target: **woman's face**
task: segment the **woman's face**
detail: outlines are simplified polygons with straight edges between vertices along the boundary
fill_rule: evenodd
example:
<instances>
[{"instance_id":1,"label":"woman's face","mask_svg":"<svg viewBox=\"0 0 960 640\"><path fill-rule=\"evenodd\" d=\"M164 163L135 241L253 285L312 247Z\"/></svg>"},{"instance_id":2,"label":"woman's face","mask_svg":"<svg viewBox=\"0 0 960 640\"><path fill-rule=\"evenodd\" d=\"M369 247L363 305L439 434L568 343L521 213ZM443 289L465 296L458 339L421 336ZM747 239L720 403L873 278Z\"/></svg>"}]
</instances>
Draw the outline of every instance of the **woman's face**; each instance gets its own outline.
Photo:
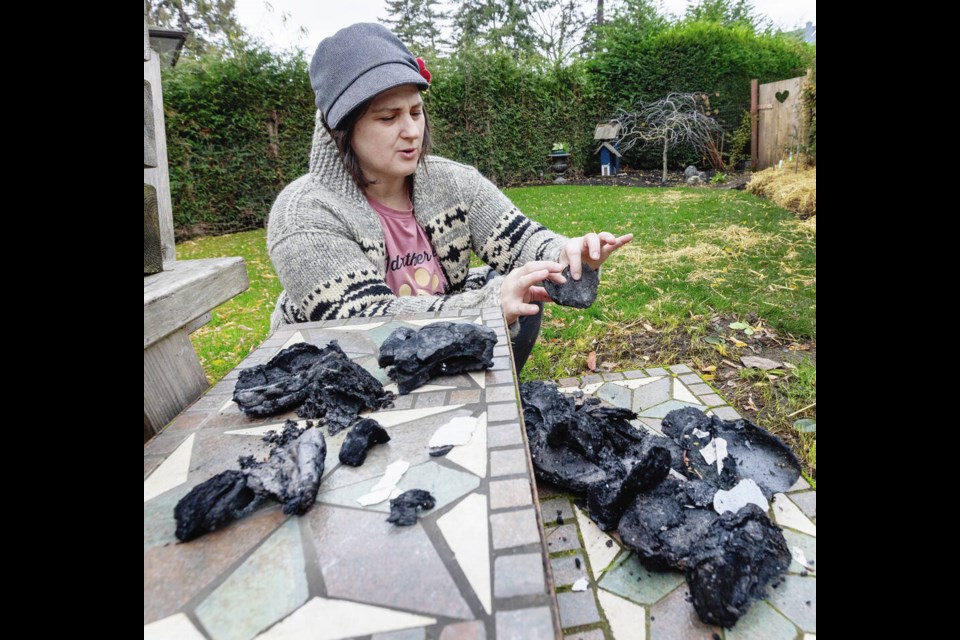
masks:
<instances>
[{"instance_id":1,"label":"woman's face","mask_svg":"<svg viewBox=\"0 0 960 640\"><path fill-rule=\"evenodd\" d=\"M423 139L425 123L422 102L419 90L415 85L404 85L384 92L374 98L365 114L358 119L354 128L351 144L365 178L371 182L388 183L399 178L404 178L415 173Z\"/></svg>"}]
</instances>

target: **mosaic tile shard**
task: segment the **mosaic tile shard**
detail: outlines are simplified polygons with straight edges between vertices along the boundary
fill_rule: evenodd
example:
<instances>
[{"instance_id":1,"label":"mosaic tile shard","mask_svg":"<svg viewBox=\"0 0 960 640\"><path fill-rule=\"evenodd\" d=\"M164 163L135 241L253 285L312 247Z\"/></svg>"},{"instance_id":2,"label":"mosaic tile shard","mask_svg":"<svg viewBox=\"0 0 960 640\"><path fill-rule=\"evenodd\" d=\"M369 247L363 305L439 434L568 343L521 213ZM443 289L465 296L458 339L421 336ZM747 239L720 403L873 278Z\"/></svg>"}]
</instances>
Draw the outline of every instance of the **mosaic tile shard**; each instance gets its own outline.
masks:
<instances>
[{"instance_id":1,"label":"mosaic tile shard","mask_svg":"<svg viewBox=\"0 0 960 640\"><path fill-rule=\"evenodd\" d=\"M464 405L449 405L445 406L420 409L392 410L384 410L368 413L362 413L360 417L372 418L385 427L390 427L427 417L461 408Z\"/></svg>"},{"instance_id":2,"label":"mosaic tile shard","mask_svg":"<svg viewBox=\"0 0 960 640\"><path fill-rule=\"evenodd\" d=\"M290 519L267 539L243 564L197 607L196 614L206 630L217 640L245 640L289 614L306 602L309 594L304 565L304 557L297 519Z\"/></svg>"},{"instance_id":3,"label":"mosaic tile shard","mask_svg":"<svg viewBox=\"0 0 960 640\"><path fill-rule=\"evenodd\" d=\"M774 520L781 526L790 528L812 536L816 538L816 526L805 516L801 510L782 493L779 493L774 496L773 507Z\"/></svg>"},{"instance_id":4,"label":"mosaic tile shard","mask_svg":"<svg viewBox=\"0 0 960 640\"><path fill-rule=\"evenodd\" d=\"M601 589L597 593L599 601L615 638L629 638L637 640L646 640L646 612L645 608L621 598Z\"/></svg>"},{"instance_id":5,"label":"mosaic tile shard","mask_svg":"<svg viewBox=\"0 0 960 640\"><path fill-rule=\"evenodd\" d=\"M437 520L437 524L448 545L453 552L471 587L488 614L492 612L490 552L488 540L487 509L485 496L474 494L467 497L449 512Z\"/></svg>"},{"instance_id":6,"label":"mosaic tile shard","mask_svg":"<svg viewBox=\"0 0 960 640\"><path fill-rule=\"evenodd\" d=\"M311 539L315 547L328 597L341 598L421 613L471 620L474 616L422 526L396 527L386 522L383 513L318 505L301 518L306 520L312 532ZM364 531L363 544L357 544L357 538L347 533Z\"/></svg>"},{"instance_id":7,"label":"mosaic tile shard","mask_svg":"<svg viewBox=\"0 0 960 640\"><path fill-rule=\"evenodd\" d=\"M196 434L191 434L177 448L144 482L144 503L170 489L186 482Z\"/></svg>"},{"instance_id":8,"label":"mosaic tile shard","mask_svg":"<svg viewBox=\"0 0 960 640\"><path fill-rule=\"evenodd\" d=\"M448 445L463 445L469 443L478 424L478 419L471 417L454 418L442 426L434 432L429 441L428 446L432 448L437 447L442 447Z\"/></svg>"},{"instance_id":9,"label":"mosaic tile shard","mask_svg":"<svg viewBox=\"0 0 960 640\"><path fill-rule=\"evenodd\" d=\"M376 633L431 625L437 621L433 618L395 611L371 605L319 597L314 597L305 605L257 638L265 640L299 640L303 638L314 640L335 640Z\"/></svg>"},{"instance_id":10,"label":"mosaic tile shard","mask_svg":"<svg viewBox=\"0 0 960 640\"><path fill-rule=\"evenodd\" d=\"M305 339L301 332L297 331L285 342L281 348L281 350L285 349L293 345L298 343L305 342Z\"/></svg>"},{"instance_id":11,"label":"mosaic tile shard","mask_svg":"<svg viewBox=\"0 0 960 640\"><path fill-rule=\"evenodd\" d=\"M618 385L628 389L635 390L641 387L658 381L662 379L662 376L655 376L653 377L629 379L625 380L613 381L612 384Z\"/></svg>"},{"instance_id":12,"label":"mosaic tile shard","mask_svg":"<svg viewBox=\"0 0 960 640\"><path fill-rule=\"evenodd\" d=\"M700 402L696 396L678 379L673 379L673 399L683 402L686 402L692 404L700 404Z\"/></svg>"},{"instance_id":13,"label":"mosaic tile shard","mask_svg":"<svg viewBox=\"0 0 960 640\"><path fill-rule=\"evenodd\" d=\"M176 614L149 624L144 625L144 640L204 640L204 636L197 630L186 615L182 613Z\"/></svg>"},{"instance_id":14,"label":"mosaic tile shard","mask_svg":"<svg viewBox=\"0 0 960 640\"><path fill-rule=\"evenodd\" d=\"M455 447L451 452L446 455L446 459L466 469L482 478L487 476L487 426L486 411L476 419L477 423L470 441L464 445Z\"/></svg>"},{"instance_id":15,"label":"mosaic tile shard","mask_svg":"<svg viewBox=\"0 0 960 640\"><path fill-rule=\"evenodd\" d=\"M616 556L621 547L609 536L605 533L578 507L574 506L574 510L577 518L588 557L590 561L593 579L597 579L603 571Z\"/></svg>"}]
</instances>

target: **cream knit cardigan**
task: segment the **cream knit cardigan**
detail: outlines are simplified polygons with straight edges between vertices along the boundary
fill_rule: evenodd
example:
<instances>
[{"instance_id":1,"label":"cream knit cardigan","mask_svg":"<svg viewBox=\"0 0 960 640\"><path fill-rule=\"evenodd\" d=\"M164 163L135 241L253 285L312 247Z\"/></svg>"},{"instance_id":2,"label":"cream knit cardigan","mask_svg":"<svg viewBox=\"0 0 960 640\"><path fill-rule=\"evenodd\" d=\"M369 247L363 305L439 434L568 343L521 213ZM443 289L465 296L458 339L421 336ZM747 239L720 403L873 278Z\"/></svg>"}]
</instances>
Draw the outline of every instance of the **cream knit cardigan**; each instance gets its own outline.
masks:
<instances>
[{"instance_id":1,"label":"cream knit cardigan","mask_svg":"<svg viewBox=\"0 0 960 640\"><path fill-rule=\"evenodd\" d=\"M270 257L285 289L278 300L271 322L273 329L285 323L499 305L502 278L496 277L487 282L477 272L468 276L471 250L501 275L532 260L556 260L567 239L524 217L504 194L472 167L430 155L415 173L413 199L415 214L435 249L449 286L445 295L397 297L385 283L386 261L384 238L379 219L342 164L334 142L317 118L308 173L288 185L277 198L269 216L267 240Z\"/></svg>"}]
</instances>

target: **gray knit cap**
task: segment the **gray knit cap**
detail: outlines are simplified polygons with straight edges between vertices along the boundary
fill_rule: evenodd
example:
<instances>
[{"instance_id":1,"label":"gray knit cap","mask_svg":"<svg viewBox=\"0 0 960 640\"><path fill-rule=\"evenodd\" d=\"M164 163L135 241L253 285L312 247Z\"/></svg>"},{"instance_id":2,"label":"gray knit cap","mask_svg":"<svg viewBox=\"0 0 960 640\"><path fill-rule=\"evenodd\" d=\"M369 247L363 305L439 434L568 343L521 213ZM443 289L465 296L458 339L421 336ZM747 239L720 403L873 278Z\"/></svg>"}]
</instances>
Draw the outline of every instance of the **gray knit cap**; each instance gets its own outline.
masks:
<instances>
[{"instance_id":1,"label":"gray knit cap","mask_svg":"<svg viewBox=\"0 0 960 640\"><path fill-rule=\"evenodd\" d=\"M313 57L310 68L310 80L316 95L316 103L331 128L337 128L341 120L360 104L382 92L401 85L412 84L426 90L430 85L421 74L416 59L396 35L382 25L374 23L358 23L342 29L332 36L321 41Z\"/></svg>"}]
</instances>

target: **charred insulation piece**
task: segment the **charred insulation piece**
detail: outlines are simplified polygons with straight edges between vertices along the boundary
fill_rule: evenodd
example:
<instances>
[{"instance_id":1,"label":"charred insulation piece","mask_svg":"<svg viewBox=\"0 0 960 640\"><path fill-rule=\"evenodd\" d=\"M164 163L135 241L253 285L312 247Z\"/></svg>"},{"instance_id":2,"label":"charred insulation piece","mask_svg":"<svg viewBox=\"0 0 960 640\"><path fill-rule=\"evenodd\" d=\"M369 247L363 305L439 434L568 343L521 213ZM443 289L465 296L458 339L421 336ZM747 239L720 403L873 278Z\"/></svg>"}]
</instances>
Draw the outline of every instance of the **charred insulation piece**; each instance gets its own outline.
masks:
<instances>
[{"instance_id":1,"label":"charred insulation piece","mask_svg":"<svg viewBox=\"0 0 960 640\"><path fill-rule=\"evenodd\" d=\"M355 421L359 412L366 408L375 410L392 404L393 394L384 390L382 384L367 371L350 360L334 340L321 349L306 343L298 343L280 352L267 363L241 371L232 398L246 415L258 417L270 415L297 407L299 416L305 418L324 418L332 436Z\"/></svg>"},{"instance_id":2,"label":"charred insulation piece","mask_svg":"<svg viewBox=\"0 0 960 640\"><path fill-rule=\"evenodd\" d=\"M241 470L228 470L196 486L177 503L174 513L177 524L176 537L182 541L188 541L210 531L220 528L231 521L248 515L268 498L274 498L282 503L284 513L303 515L314 502L323 473L326 450L325 439L318 428L304 430L301 435L286 444L273 447L266 462L256 462L249 455L240 459Z\"/></svg>"},{"instance_id":3,"label":"charred insulation piece","mask_svg":"<svg viewBox=\"0 0 960 640\"><path fill-rule=\"evenodd\" d=\"M584 263L581 267L581 276L580 280L574 280L571 275L569 266L565 267L561 274L567 281L563 284L558 284L547 280L542 284L553 301L564 306L579 308L587 308L591 306L596 298L599 281L599 271Z\"/></svg>"},{"instance_id":4,"label":"charred insulation piece","mask_svg":"<svg viewBox=\"0 0 960 640\"><path fill-rule=\"evenodd\" d=\"M399 526L410 526L416 523L418 511L422 509L429 510L435 506L435 498L427 491L419 489L411 489L390 500L391 513L387 521Z\"/></svg>"},{"instance_id":5,"label":"charred insulation piece","mask_svg":"<svg viewBox=\"0 0 960 640\"><path fill-rule=\"evenodd\" d=\"M742 478L752 478L769 501L775 493L789 490L800 476L801 465L796 455L782 440L748 420L725 421L715 416L707 416L701 411L691 406L669 412L661 422L663 432L687 452L680 473L689 477L698 477L721 489L731 489ZM719 459L716 452L726 452L726 457Z\"/></svg>"},{"instance_id":6,"label":"charred insulation piece","mask_svg":"<svg viewBox=\"0 0 960 640\"><path fill-rule=\"evenodd\" d=\"M592 518L604 531L616 527L622 512L637 493L654 487L668 475L672 457L670 451L659 443L665 439L655 439L636 429L628 422L637 415L628 409L603 407L597 398L585 398L579 403L573 398L562 395L554 385L538 381L521 384L521 397L524 408L524 418L536 476L587 498L587 507Z\"/></svg>"},{"instance_id":7,"label":"charred insulation piece","mask_svg":"<svg viewBox=\"0 0 960 640\"><path fill-rule=\"evenodd\" d=\"M763 598L766 586L786 571L790 561L790 554L782 533L759 507L750 503L738 511L717 515L711 507L716 489L706 482L698 480L687 482L668 478L652 491L638 495L619 521L619 530L623 543L635 552L643 565L652 570L684 569L698 616L704 623L730 627L743 615L754 600Z\"/></svg>"},{"instance_id":8,"label":"charred insulation piece","mask_svg":"<svg viewBox=\"0 0 960 640\"><path fill-rule=\"evenodd\" d=\"M728 628L734 625L754 601L764 598L767 586L786 571L791 561L791 555L781 530L772 523L764 512L756 505L748 504L735 513L725 512L714 521L703 540L688 561L685 573L694 607L703 622Z\"/></svg>"},{"instance_id":9,"label":"charred insulation piece","mask_svg":"<svg viewBox=\"0 0 960 640\"><path fill-rule=\"evenodd\" d=\"M387 375L397 382L400 395L404 395L420 386L433 377L487 369L493 366L493 349L497 342L496 333L491 329L471 323L437 322L425 326L418 331L405 327L401 327L392 332L380 347L378 363L383 369L392 366Z\"/></svg>"},{"instance_id":10,"label":"charred insulation piece","mask_svg":"<svg viewBox=\"0 0 960 640\"><path fill-rule=\"evenodd\" d=\"M191 540L205 533L219 529L231 522L247 515L256 509L269 496L256 494L247 484L247 476L243 471L229 470L219 474L196 486L176 505L174 512L177 525L175 534L178 539L184 542Z\"/></svg>"},{"instance_id":11,"label":"charred insulation piece","mask_svg":"<svg viewBox=\"0 0 960 640\"><path fill-rule=\"evenodd\" d=\"M368 449L377 444L383 444L389 442L391 438L383 427L373 419L363 419L350 429L341 447L339 454L339 459L341 463L354 467L362 465L365 460Z\"/></svg>"},{"instance_id":12,"label":"charred insulation piece","mask_svg":"<svg viewBox=\"0 0 960 640\"><path fill-rule=\"evenodd\" d=\"M623 543L637 553L639 559L644 566L652 570L685 569L688 559L718 516L711 508L715 489L707 483L697 480L685 482L669 477L651 491L637 495L619 521L619 530Z\"/></svg>"}]
</instances>

